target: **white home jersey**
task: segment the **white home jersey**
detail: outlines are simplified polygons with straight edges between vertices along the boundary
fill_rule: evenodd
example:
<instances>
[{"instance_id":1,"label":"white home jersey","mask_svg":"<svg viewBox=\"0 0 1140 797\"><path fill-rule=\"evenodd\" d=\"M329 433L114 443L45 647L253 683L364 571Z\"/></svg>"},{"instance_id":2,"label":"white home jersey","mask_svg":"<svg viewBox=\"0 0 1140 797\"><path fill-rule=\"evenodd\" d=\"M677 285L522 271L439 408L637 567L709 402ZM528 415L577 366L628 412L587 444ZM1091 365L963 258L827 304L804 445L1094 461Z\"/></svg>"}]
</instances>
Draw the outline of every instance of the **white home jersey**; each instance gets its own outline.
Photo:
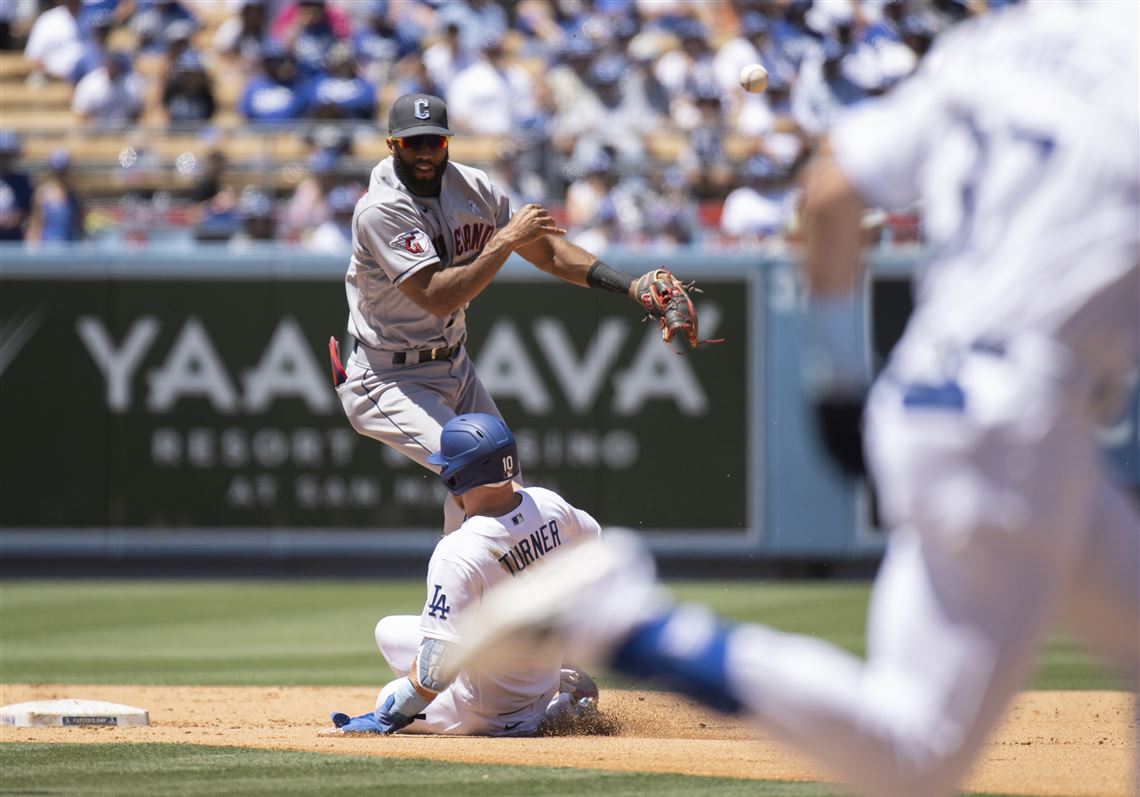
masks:
<instances>
[{"instance_id":1,"label":"white home jersey","mask_svg":"<svg viewBox=\"0 0 1140 797\"><path fill-rule=\"evenodd\" d=\"M430 561L427 578L427 602L420 618L419 629L425 637L457 642L456 621L479 604L486 590L567 551L582 540L598 538L600 525L587 513L573 507L553 491L530 486L518 492L522 499L518 507L502 517L474 516L439 542ZM562 662L559 654L526 652L490 671L465 670L452 687L457 701L468 705L472 711L493 723L515 713L543 715L547 703L536 704L541 697L557 692Z\"/></svg>"},{"instance_id":2,"label":"white home jersey","mask_svg":"<svg viewBox=\"0 0 1140 797\"><path fill-rule=\"evenodd\" d=\"M842 168L867 200L892 209L921 201L932 255L920 280L915 314L891 365L914 376L948 366L935 352L979 343L1001 345L1020 338L1057 344L1058 359L1078 363L1085 382L1099 389L1118 388L1137 356L1140 294L1140 213L1138 3L1113 1L1092 3L1047 2L1014 7L965 24L945 35L914 76L884 99L855 108L833 132L834 152Z\"/></svg>"},{"instance_id":3,"label":"white home jersey","mask_svg":"<svg viewBox=\"0 0 1140 797\"><path fill-rule=\"evenodd\" d=\"M346 289L350 310L349 331L366 346L386 351L422 350L457 345L465 331L465 310L461 308L444 318L426 312L405 296L397 285L423 268L437 263L444 267L463 264L475 258L494 232L507 223L512 212L507 198L482 171L451 161L446 168L439 198L418 197L410 193L396 175L391 156L373 168L368 192L357 202L353 218L354 246L346 277Z\"/></svg>"}]
</instances>

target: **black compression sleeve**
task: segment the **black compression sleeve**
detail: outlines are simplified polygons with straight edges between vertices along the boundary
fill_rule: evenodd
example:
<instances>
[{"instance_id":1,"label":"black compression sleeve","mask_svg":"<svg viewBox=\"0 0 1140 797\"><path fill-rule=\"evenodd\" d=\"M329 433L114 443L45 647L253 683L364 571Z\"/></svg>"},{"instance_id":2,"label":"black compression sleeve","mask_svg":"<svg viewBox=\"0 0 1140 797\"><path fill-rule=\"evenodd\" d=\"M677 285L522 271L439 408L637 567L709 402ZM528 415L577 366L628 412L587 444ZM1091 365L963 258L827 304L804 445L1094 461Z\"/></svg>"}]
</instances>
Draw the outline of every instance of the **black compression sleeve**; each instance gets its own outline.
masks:
<instances>
[{"instance_id":1,"label":"black compression sleeve","mask_svg":"<svg viewBox=\"0 0 1140 797\"><path fill-rule=\"evenodd\" d=\"M598 259L590 268L585 279L589 286L621 294L627 295L634 278L624 274L614 269Z\"/></svg>"}]
</instances>

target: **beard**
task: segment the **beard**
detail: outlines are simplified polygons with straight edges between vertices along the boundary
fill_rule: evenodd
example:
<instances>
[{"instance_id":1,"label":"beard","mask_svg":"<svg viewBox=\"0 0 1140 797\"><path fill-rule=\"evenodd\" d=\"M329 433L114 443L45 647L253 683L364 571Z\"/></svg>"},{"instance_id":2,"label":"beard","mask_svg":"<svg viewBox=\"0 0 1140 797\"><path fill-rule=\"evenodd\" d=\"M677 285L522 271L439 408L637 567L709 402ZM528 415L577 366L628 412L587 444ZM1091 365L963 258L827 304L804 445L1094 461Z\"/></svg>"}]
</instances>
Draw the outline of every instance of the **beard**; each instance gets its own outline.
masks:
<instances>
[{"instance_id":1,"label":"beard","mask_svg":"<svg viewBox=\"0 0 1140 797\"><path fill-rule=\"evenodd\" d=\"M421 179L416 177L413 170L415 165L408 166L399 155L394 156L394 168L399 179L411 193L418 196L429 197L439 196L443 177L449 162L449 154L446 154L438 168L434 177L430 179Z\"/></svg>"}]
</instances>

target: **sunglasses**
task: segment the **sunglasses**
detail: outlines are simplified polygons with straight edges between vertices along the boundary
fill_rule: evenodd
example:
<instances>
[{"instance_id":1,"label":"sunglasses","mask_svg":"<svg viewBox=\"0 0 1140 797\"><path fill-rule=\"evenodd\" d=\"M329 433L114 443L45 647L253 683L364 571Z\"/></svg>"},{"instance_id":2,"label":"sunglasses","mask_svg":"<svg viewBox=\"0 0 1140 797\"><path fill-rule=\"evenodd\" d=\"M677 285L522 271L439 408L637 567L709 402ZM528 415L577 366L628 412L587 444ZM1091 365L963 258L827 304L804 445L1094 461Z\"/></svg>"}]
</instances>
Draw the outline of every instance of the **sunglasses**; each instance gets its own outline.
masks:
<instances>
[{"instance_id":1,"label":"sunglasses","mask_svg":"<svg viewBox=\"0 0 1140 797\"><path fill-rule=\"evenodd\" d=\"M433 150L442 150L448 146L449 136L428 134L406 137L394 137L390 139L402 149L411 150L417 150L423 147Z\"/></svg>"}]
</instances>

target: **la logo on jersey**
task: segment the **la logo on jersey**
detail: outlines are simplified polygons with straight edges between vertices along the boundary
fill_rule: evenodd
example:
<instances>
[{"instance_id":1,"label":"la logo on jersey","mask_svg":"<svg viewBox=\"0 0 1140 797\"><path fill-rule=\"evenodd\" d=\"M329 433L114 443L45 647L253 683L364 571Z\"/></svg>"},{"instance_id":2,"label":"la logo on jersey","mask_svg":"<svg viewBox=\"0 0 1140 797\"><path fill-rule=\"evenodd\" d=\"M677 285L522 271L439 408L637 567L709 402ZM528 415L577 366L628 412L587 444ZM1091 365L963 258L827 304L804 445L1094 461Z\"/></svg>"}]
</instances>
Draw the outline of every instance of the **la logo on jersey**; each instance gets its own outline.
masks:
<instances>
[{"instance_id":1,"label":"la logo on jersey","mask_svg":"<svg viewBox=\"0 0 1140 797\"><path fill-rule=\"evenodd\" d=\"M391 241L390 244L393 248L407 252L414 255L418 255L426 253L430 244L429 238L423 231L416 229L402 233Z\"/></svg>"},{"instance_id":2,"label":"la logo on jersey","mask_svg":"<svg viewBox=\"0 0 1140 797\"><path fill-rule=\"evenodd\" d=\"M451 610L447 603L446 595L442 591L442 586L437 584L433 595L428 605L429 612L429 616L442 620L446 619Z\"/></svg>"}]
</instances>

